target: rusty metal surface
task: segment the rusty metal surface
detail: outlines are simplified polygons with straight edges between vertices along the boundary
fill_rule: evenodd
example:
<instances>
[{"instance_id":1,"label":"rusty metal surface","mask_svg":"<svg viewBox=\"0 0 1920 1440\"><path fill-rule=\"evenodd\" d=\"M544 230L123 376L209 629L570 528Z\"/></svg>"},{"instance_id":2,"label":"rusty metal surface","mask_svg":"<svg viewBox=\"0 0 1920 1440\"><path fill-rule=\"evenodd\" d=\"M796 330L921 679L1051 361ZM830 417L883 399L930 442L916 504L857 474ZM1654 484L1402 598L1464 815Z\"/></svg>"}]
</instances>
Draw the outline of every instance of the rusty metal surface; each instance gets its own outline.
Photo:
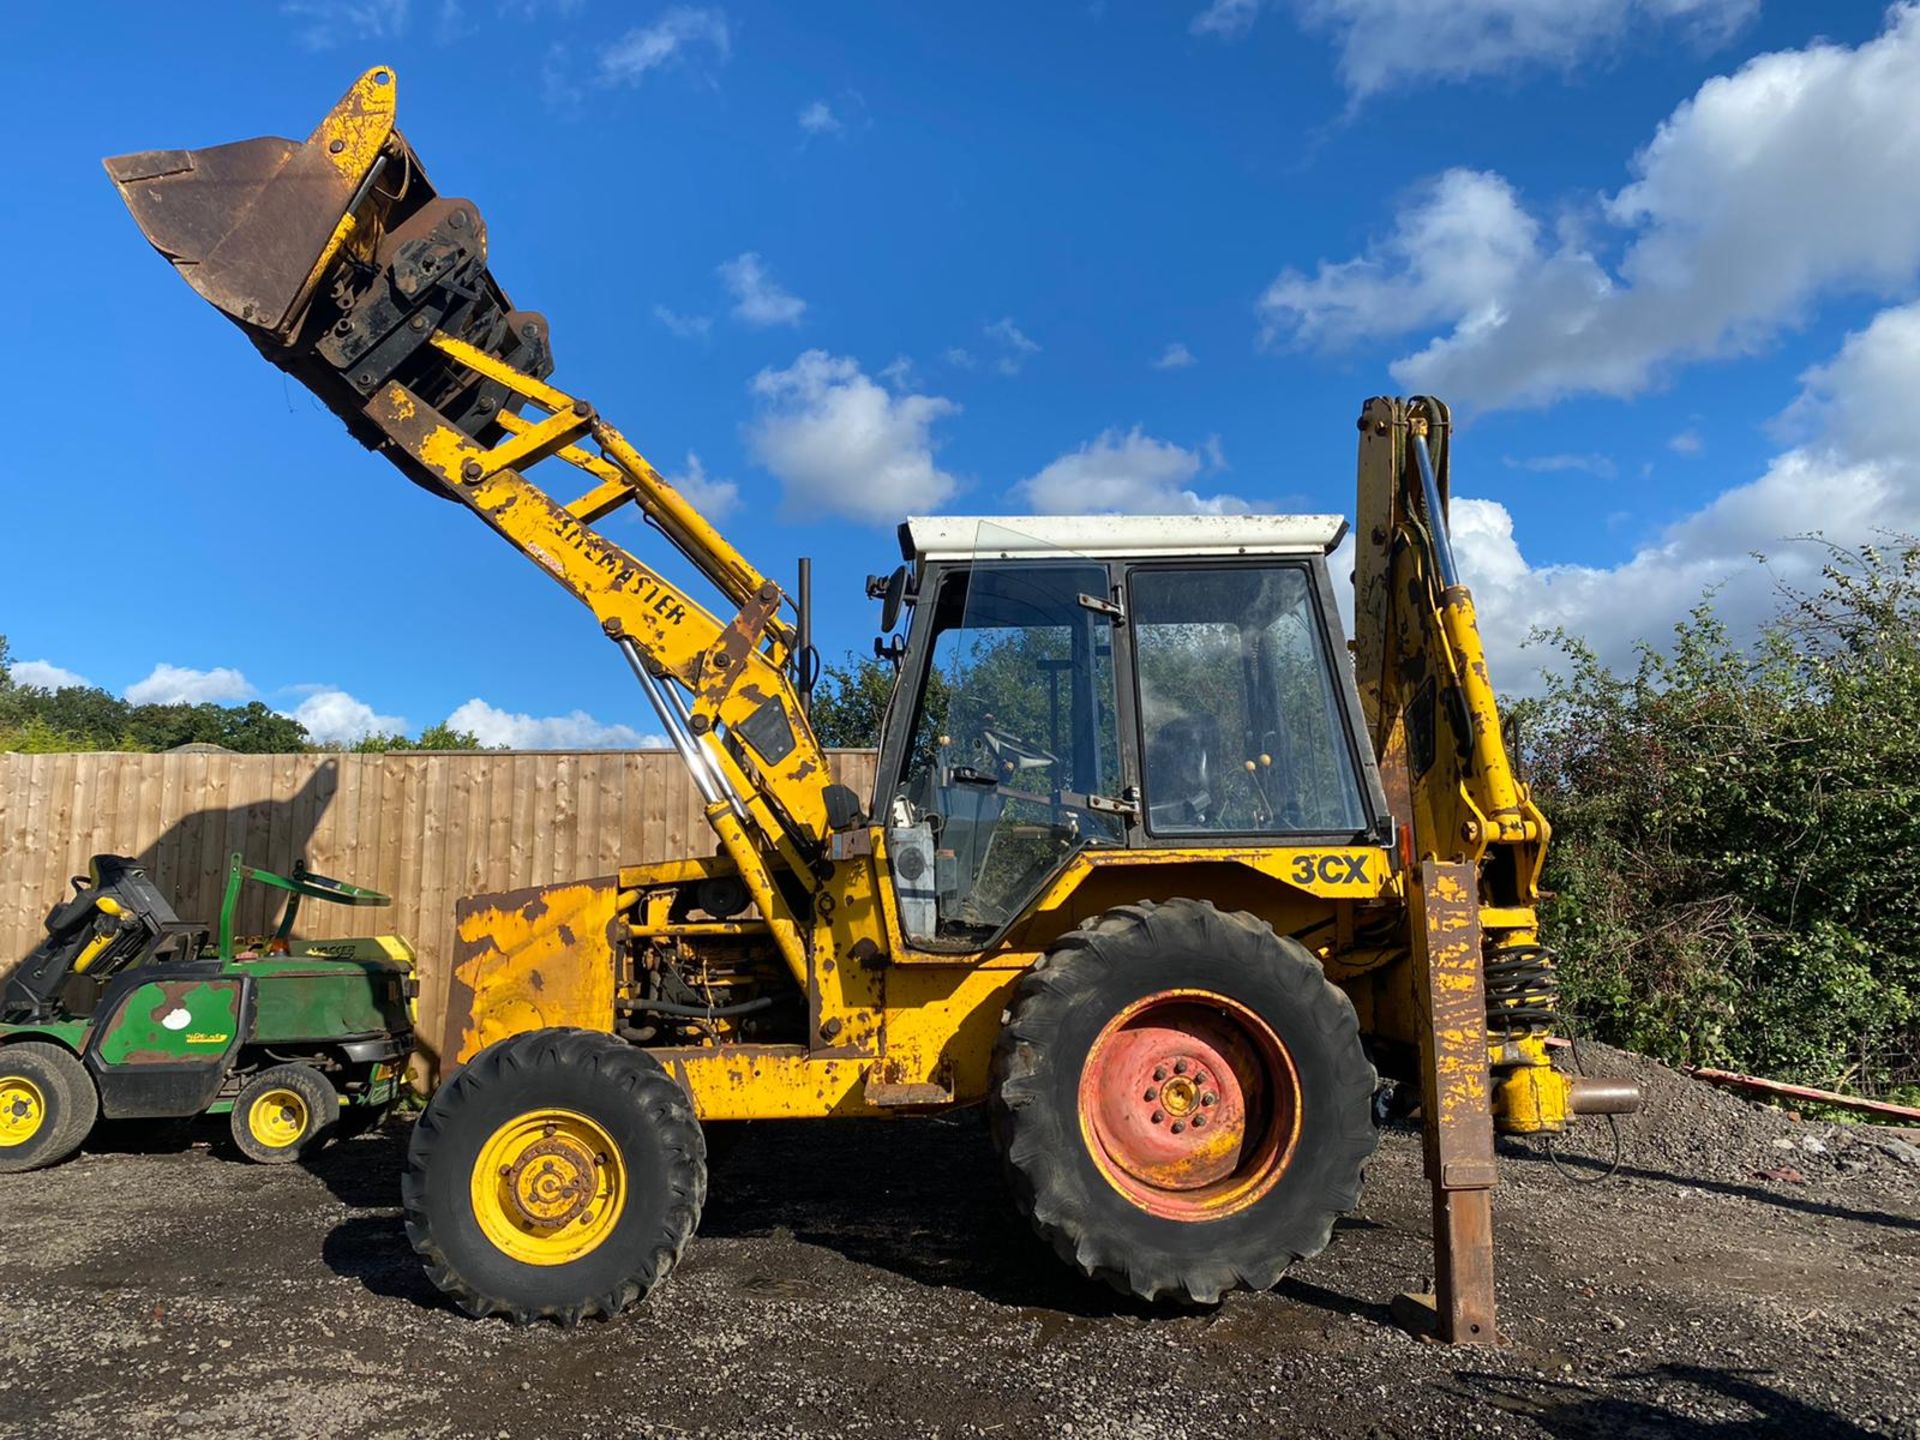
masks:
<instances>
[{"instance_id":1,"label":"rusty metal surface","mask_svg":"<svg viewBox=\"0 0 1920 1440\"><path fill-rule=\"evenodd\" d=\"M1493 1343L1497 1337L1494 1296L1491 1191L1496 1182L1480 932L1474 865L1425 861L1420 865L1413 920L1416 984L1424 1019L1420 1039L1426 1173L1432 1188L1435 1253L1435 1321L1440 1338L1450 1343Z\"/></svg>"},{"instance_id":2,"label":"rusty metal surface","mask_svg":"<svg viewBox=\"0 0 1920 1440\"><path fill-rule=\"evenodd\" d=\"M534 1029L567 1025L610 1032L613 1026L617 949L624 941L617 905L618 879L612 876L569 884L469 897L456 908L457 938L440 1050L441 1080L493 1041Z\"/></svg>"},{"instance_id":3,"label":"rusty metal surface","mask_svg":"<svg viewBox=\"0 0 1920 1440\"><path fill-rule=\"evenodd\" d=\"M695 711L711 719L718 714L723 701L748 668L746 662L778 612L783 595L777 585L768 581L748 598L702 658Z\"/></svg>"},{"instance_id":4,"label":"rusty metal surface","mask_svg":"<svg viewBox=\"0 0 1920 1440\"><path fill-rule=\"evenodd\" d=\"M103 162L145 236L206 299L239 322L270 331L279 331L306 295L307 285L392 129L394 86L373 81L371 72L348 92L303 144L272 136L203 149L150 151L113 157Z\"/></svg>"}]
</instances>

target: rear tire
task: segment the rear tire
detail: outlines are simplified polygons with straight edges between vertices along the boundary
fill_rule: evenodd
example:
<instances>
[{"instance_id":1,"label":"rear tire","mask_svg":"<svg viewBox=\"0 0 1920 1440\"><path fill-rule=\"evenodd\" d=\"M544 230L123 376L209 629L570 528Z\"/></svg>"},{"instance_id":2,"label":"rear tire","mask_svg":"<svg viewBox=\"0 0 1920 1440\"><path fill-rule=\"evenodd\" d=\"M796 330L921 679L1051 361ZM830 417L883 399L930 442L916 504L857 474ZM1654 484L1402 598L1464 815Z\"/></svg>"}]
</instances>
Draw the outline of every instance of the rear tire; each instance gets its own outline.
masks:
<instances>
[{"instance_id":1,"label":"rear tire","mask_svg":"<svg viewBox=\"0 0 1920 1440\"><path fill-rule=\"evenodd\" d=\"M1018 1204L1039 1233L1069 1265L1139 1299L1211 1304L1231 1288L1271 1288L1292 1264L1325 1248L1337 1215L1353 1208L1378 1136L1370 1115L1376 1075L1361 1046L1355 1009L1306 949L1248 913L1224 914L1205 902L1174 900L1117 908L1060 942L1019 981L994 1058L993 1128Z\"/></svg>"},{"instance_id":2,"label":"rear tire","mask_svg":"<svg viewBox=\"0 0 1920 1440\"><path fill-rule=\"evenodd\" d=\"M687 1095L651 1055L602 1033L576 1029L545 1029L501 1040L483 1050L434 1096L413 1129L402 1187L408 1236L434 1284L470 1316L502 1315L520 1325L547 1318L569 1326L584 1318L615 1315L644 1298L673 1271L697 1226L708 1183L703 1135Z\"/></svg>"},{"instance_id":3,"label":"rear tire","mask_svg":"<svg viewBox=\"0 0 1920 1440\"><path fill-rule=\"evenodd\" d=\"M287 1164L316 1153L337 1135L340 1113L339 1096L325 1075L309 1064L291 1063L273 1067L254 1076L240 1091L230 1115L230 1133L238 1149L249 1159L260 1164Z\"/></svg>"},{"instance_id":4,"label":"rear tire","mask_svg":"<svg viewBox=\"0 0 1920 1440\"><path fill-rule=\"evenodd\" d=\"M98 1093L84 1065L66 1049L46 1041L23 1041L0 1048L0 1173L18 1173L53 1165L73 1154L89 1135L98 1116Z\"/></svg>"}]
</instances>

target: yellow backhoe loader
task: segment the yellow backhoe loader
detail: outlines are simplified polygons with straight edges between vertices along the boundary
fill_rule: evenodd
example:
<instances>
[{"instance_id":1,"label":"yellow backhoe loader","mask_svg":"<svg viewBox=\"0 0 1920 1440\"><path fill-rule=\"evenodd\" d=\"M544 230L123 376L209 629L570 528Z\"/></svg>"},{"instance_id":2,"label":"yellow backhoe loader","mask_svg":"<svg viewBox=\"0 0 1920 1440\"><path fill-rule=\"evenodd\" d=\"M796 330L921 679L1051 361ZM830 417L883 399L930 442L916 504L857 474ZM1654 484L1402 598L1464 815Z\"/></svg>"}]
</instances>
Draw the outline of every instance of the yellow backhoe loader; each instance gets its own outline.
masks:
<instances>
[{"instance_id":1,"label":"yellow backhoe loader","mask_svg":"<svg viewBox=\"0 0 1920 1440\"><path fill-rule=\"evenodd\" d=\"M546 319L515 308L492 273L480 210L439 193L394 123L396 76L368 70L310 136L124 155L105 164L147 238L192 286L412 481L476 515L594 612L698 786L719 852L462 904L439 1086L414 1130L403 1185L408 1233L435 1282L469 1313L566 1322L621 1311L667 1277L695 1230L708 1184L703 1122L918 1114L985 1103L1017 1204L1069 1265L1144 1299L1210 1303L1235 1286L1265 1287L1322 1246L1360 1193L1385 1074L1418 1099L1437 1240L1429 1324L1453 1342L1495 1338L1491 1216L1495 1131L1553 1135L1580 1113L1631 1108L1632 1087L1567 1076L1548 1063L1556 985L1534 912L1548 827L1510 765L1469 594L1455 575L1447 531L1449 414L1433 399L1371 399L1360 414L1355 643L1344 645L1326 559L1346 528L1339 516L910 518L899 530L904 565L870 584L898 671L870 798L836 783L806 715L804 608L740 555L590 403L556 386ZM718 592L715 611L595 527L632 505ZM556 500L534 472L580 488Z\"/></svg>"}]
</instances>

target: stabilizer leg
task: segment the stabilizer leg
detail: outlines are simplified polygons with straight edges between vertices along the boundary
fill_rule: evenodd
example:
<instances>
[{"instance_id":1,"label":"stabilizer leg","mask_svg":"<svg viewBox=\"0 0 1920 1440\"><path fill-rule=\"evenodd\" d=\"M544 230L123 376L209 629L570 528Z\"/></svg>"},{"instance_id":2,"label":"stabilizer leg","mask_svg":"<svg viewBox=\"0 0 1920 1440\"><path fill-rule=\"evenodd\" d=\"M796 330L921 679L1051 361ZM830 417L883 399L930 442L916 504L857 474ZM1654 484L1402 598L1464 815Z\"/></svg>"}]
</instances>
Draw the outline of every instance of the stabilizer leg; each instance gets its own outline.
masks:
<instances>
[{"instance_id":1,"label":"stabilizer leg","mask_svg":"<svg viewBox=\"0 0 1920 1440\"><path fill-rule=\"evenodd\" d=\"M1473 865L1427 861L1420 866L1415 896L1416 983L1424 1022L1420 1035L1425 1171L1431 1185L1435 1251L1434 1294L1397 1296L1392 1310L1401 1324L1451 1344L1496 1343L1491 1192L1496 1181L1480 931Z\"/></svg>"}]
</instances>

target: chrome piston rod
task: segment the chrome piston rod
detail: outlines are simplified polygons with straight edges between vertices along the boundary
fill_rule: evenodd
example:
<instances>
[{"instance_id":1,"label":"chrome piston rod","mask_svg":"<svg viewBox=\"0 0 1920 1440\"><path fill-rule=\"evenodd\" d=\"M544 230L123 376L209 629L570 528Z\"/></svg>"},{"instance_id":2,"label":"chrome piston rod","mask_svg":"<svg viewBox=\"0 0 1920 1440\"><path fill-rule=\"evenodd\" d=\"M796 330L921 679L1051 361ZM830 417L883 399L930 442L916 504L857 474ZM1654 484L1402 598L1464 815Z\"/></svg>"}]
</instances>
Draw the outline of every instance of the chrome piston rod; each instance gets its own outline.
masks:
<instances>
[{"instance_id":1,"label":"chrome piston rod","mask_svg":"<svg viewBox=\"0 0 1920 1440\"><path fill-rule=\"evenodd\" d=\"M725 802L738 813L743 807L720 771L685 723L685 709L678 696L652 675L635 641L622 637L617 642L705 803L709 805Z\"/></svg>"}]
</instances>

